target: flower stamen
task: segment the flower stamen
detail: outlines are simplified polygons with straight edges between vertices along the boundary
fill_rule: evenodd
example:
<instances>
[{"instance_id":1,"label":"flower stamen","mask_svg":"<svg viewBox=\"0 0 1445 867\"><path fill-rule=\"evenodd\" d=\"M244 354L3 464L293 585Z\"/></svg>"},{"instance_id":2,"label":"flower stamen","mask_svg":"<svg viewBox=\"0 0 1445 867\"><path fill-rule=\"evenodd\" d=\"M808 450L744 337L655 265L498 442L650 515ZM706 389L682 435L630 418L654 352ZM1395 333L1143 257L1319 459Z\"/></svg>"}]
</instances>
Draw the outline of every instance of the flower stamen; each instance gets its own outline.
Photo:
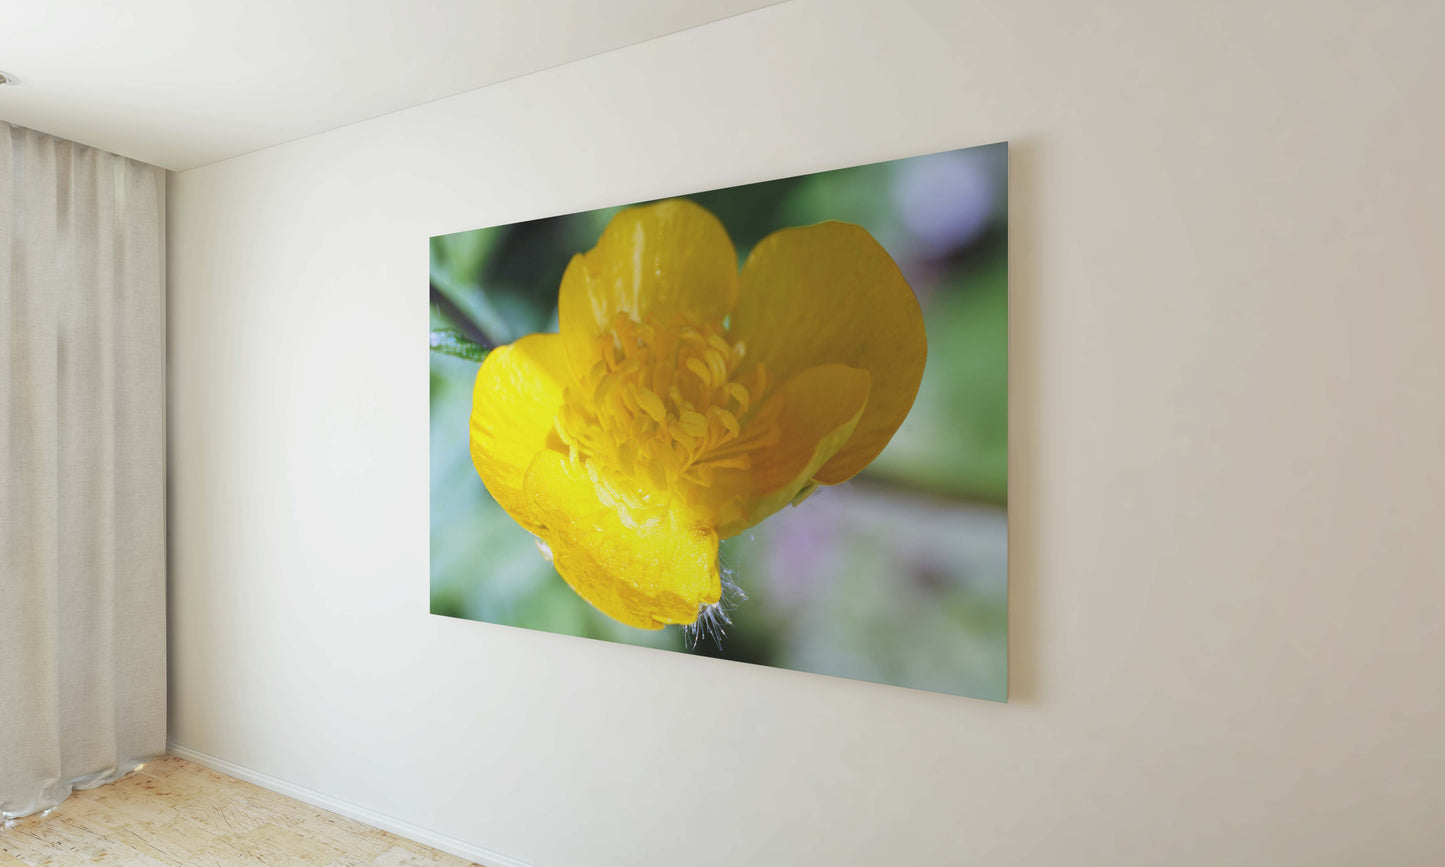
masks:
<instances>
[{"instance_id":1,"label":"flower stamen","mask_svg":"<svg viewBox=\"0 0 1445 867\"><path fill-rule=\"evenodd\" d=\"M619 313L606 333L597 336L597 360L576 387L581 394L569 393L557 424L559 436L574 459L586 462L590 475L624 484L629 478L665 482L665 491L688 498L689 486L712 488L719 470L747 470L752 464L747 451L777 443L781 436L776 403L765 412L756 412L768 384L767 370L760 363L741 376L738 369L746 353L742 342L731 342L720 325L683 320L639 322Z\"/></svg>"}]
</instances>

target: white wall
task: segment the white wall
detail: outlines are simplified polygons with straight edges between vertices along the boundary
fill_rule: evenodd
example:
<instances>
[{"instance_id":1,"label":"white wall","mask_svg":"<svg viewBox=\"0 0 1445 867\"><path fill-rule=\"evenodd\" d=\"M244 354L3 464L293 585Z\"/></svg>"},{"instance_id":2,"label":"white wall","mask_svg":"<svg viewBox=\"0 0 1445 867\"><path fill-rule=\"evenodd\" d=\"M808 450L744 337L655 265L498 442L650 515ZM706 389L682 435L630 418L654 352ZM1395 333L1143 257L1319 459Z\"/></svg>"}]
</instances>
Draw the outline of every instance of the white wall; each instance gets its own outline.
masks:
<instances>
[{"instance_id":1,"label":"white wall","mask_svg":"<svg viewBox=\"0 0 1445 867\"><path fill-rule=\"evenodd\" d=\"M1445 849L1445 252L1445 68L1438 3L1223 2L1215 4L797 1L175 176L170 204L172 739L183 746L540 867L829 864L1422 864ZM428 610L426 270L428 235L998 140L1012 140L1012 702L1000 705L433 617Z\"/></svg>"}]
</instances>

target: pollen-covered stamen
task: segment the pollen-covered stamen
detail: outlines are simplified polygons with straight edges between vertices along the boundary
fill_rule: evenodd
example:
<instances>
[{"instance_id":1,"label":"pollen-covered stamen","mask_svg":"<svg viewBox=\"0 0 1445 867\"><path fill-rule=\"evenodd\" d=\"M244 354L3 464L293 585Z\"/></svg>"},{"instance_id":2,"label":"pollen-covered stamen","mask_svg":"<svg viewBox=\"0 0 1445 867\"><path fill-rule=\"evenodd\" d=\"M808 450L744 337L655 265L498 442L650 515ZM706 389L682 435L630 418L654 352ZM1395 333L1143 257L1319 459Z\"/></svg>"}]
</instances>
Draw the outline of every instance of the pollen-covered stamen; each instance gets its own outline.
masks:
<instances>
[{"instance_id":1,"label":"pollen-covered stamen","mask_svg":"<svg viewBox=\"0 0 1445 867\"><path fill-rule=\"evenodd\" d=\"M666 322L639 322L619 313L609 331L597 337L597 362L565 399L557 431L575 458L585 460L602 472L649 479L657 486L674 492L692 485L711 487L719 469L749 469L749 450L776 443L780 437L777 403L763 410L761 400L769 382L765 366L757 364L744 376L736 375L746 351L742 342L731 342L719 324L691 322L681 318Z\"/></svg>"}]
</instances>

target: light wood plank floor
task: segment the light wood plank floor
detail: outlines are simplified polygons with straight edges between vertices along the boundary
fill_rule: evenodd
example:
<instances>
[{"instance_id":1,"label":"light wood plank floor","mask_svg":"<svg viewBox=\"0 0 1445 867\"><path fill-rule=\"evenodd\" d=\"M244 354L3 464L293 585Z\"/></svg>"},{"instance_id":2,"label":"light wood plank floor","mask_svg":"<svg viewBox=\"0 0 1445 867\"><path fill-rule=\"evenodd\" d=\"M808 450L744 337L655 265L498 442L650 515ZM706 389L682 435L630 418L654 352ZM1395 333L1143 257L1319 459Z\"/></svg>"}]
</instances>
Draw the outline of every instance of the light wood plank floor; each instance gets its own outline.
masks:
<instances>
[{"instance_id":1,"label":"light wood plank floor","mask_svg":"<svg viewBox=\"0 0 1445 867\"><path fill-rule=\"evenodd\" d=\"M162 867L169 864L202 867L234 867L308 865L315 867L462 867L469 862L168 755L155 760L119 780L95 789L77 792L47 815L22 818L0 832L0 867L56 867L94 863L128 867Z\"/></svg>"}]
</instances>

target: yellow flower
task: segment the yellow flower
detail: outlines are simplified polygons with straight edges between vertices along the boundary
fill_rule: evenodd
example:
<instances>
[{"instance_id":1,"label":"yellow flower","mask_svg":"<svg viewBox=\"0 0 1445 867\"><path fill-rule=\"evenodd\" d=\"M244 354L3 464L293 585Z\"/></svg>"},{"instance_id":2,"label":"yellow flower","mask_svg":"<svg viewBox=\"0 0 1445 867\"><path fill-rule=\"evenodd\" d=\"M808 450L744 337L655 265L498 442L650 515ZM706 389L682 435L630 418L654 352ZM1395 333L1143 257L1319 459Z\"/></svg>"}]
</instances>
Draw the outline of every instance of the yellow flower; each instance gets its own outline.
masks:
<instances>
[{"instance_id":1,"label":"yellow flower","mask_svg":"<svg viewBox=\"0 0 1445 867\"><path fill-rule=\"evenodd\" d=\"M918 388L927 354L923 320L915 297L887 252L861 227L837 221L778 231L759 242L739 273L735 250L725 230L709 211L685 199L622 210L612 219L593 250L573 257L559 287L560 334L533 334L489 353L476 376L470 431L472 461L490 493L517 522L544 541L561 576L588 602L621 623L652 630L671 623L690 624L721 595L717 545L816 489L848 480L877 456L908 414Z\"/></svg>"}]
</instances>

